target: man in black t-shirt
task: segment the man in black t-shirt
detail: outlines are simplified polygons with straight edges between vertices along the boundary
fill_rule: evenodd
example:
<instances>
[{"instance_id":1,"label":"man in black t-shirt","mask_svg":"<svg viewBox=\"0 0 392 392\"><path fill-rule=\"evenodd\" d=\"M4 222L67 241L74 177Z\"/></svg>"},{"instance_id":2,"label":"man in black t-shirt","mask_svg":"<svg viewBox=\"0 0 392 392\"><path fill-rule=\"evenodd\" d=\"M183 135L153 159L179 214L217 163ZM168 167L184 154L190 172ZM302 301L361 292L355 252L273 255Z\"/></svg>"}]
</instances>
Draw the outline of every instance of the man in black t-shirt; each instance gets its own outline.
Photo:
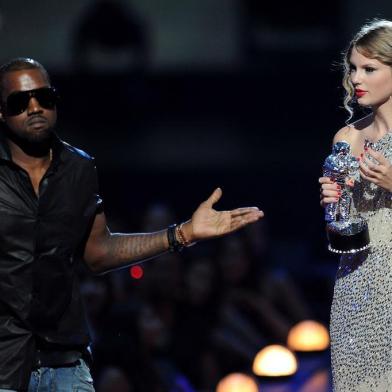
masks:
<instances>
[{"instance_id":1,"label":"man in black t-shirt","mask_svg":"<svg viewBox=\"0 0 392 392\"><path fill-rule=\"evenodd\" d=\"M158 232L138 234L111 233L107 226L98 187L94 161L90 156L60 140L55 134L57 93L50 83L49 75L41 64L31 59L17 58L0 67L0 118L1 122L0 145L0 376L0 390L24 391L29 387L31 391L49 387L53 390L67 390L83 385L86 390L93 390L92 379L87 365L89 337L85 323L78 283L75 278L77 261L82 258L93 272L100 273L126 266L138 261L154 257L167 251L176 251L197 241L227 234L261 218L264 214L255 207L218 212L212 208L222 195L219 188L195 211L190 220L178 226L173 225Z\"/></svg>"}]
</instances>

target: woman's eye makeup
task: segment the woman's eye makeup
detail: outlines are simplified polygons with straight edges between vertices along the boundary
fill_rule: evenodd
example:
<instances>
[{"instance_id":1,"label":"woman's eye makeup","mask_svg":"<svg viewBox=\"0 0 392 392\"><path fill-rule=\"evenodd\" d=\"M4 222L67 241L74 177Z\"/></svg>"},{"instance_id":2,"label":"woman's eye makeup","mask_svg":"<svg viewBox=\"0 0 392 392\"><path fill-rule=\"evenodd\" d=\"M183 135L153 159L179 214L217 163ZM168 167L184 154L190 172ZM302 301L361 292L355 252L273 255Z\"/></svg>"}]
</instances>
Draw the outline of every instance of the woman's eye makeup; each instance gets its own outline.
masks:
<instances>
[{"instance_id":1,"label":"woman's eye makeup","mask_svg":"<svg viewBox=\"0 0 392 392\"><path fill-rule=\"evenodd\" d=\"M372 66L365 66L361 68L367 73L371 73L377 70L376 69L376 68ZM357 69L357 67L352 64L350 64L349 68L349 72L351 73L356 71Z\"/></svg>"}]
</instances>

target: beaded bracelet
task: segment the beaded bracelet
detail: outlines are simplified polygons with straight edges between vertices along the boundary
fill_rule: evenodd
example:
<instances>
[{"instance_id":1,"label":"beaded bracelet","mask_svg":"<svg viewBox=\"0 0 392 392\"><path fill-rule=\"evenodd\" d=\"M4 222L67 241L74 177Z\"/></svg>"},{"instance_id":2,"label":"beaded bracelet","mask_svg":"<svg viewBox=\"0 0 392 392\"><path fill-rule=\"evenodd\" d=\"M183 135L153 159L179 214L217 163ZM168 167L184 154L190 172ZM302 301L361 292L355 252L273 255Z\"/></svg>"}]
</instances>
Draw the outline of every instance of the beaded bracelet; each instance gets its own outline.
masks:
<instances>
[{"instance_id":1,"label":"beaded bracelet","mask_svg":"<svg viewBox=\"0 0 392 392\"><path fill-rule=\"evenodd\" d=\"M187 247L191 244L190 243L185 237L184 233L182 229L182 227L184 223L181 223L180 226L178 226L175 228L177 236L181 245Z\"/></svg>"},{"instance_id":2,"label":"beaded bracelet","mask_svg":"<svg viewBox=\"0 0 392 392\"><path fill-rule=\"evenodd\" d=\"M181 245L185 247L190 247L196 244L196 240L195 242L190 242L190 241L186 239L185 235L182 229L182 227L184 224L185 223L181 223L180 226L178 226L175 228L177 236Z\"/></svg>"}]
</instances>

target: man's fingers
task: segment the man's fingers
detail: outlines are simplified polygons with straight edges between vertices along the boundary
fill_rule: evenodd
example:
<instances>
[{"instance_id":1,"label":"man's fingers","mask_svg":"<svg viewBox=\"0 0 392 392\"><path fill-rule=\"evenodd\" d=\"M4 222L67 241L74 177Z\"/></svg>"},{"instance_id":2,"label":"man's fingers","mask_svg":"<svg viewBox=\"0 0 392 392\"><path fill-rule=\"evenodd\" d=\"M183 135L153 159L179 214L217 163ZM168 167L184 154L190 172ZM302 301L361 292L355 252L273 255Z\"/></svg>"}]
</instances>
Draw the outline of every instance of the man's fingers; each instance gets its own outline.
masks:
<instances>
[{"instance_id":1,"label":"man's fingers","mask_svg":"<svg viewBox=\"0 0 392 392\"><path fill-rule=\"evenodd\" d=\"M220 199L222 195L222 191L221 188L216 188L212 194L210 196L205 202L209 207L211 207Z\"/></svg>"},{"instance_id":2,"label":"man's fingers","mask_svg":"<svg viewBox=\"0 0 392 392\"><path fill-rule=\"evenodd\" d=\"M257 220L263 217L264 216L264 212L260 210L256 207L246 207L244 208L240 208L230 211L230 214L232 219L241 218L249 218L253 220L254 217Z\"/></svg>"},{"instance_id":3,"label":"man's fingers","mask_svg":"<svg viewBox=\"0 0 392 392\"><path fill-rule=\"evenodd\" d=\"M245 214L242 214L234 217L232 216L231 224L231 228L232 230L236 230L248 224L253 223L257 221L265 215L262 211L257 211L253 210Z\"/></svg>"}]
</instances>

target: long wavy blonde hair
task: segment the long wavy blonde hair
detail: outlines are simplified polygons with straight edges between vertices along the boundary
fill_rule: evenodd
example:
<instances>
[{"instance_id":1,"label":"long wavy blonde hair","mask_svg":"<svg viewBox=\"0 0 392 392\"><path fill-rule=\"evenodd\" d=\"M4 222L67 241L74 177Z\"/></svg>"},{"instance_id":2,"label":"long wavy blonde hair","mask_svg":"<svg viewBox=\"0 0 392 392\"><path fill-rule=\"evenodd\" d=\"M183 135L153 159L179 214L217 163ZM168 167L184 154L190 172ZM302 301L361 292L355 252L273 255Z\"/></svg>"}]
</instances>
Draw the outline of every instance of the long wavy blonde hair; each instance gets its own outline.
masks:
<instances>
[{"instance_id":1,"label":"long wavy blonde hair","mask_svg":"<svg viewBox=\"0 0 392 392\"><path fill-rule=\"evenodd\" d=\"M375 19L364 25L354 37L345 51L343 57L343 64L344 74L342 83L346 93L344 99L344 107L349 113L349 117L348 122L354 115L353 101L355 91L350 79L350 58L353 48L366 57L376 59L381 62L392 67L392 21L381 19Z\"/></svg>"}]
</instances>

